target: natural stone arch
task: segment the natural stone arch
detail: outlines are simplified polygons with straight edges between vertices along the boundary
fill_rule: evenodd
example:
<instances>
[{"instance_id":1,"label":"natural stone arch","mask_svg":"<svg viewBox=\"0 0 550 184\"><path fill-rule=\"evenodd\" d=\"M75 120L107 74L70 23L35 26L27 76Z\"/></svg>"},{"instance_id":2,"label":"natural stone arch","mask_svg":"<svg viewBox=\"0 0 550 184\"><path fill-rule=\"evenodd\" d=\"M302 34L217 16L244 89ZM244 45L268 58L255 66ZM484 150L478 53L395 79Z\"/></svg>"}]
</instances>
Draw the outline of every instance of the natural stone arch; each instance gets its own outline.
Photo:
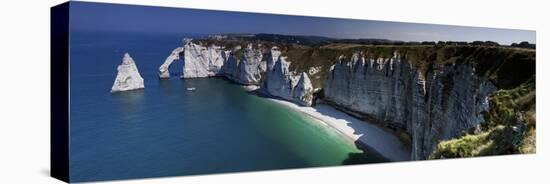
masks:
<instances>
[{"instance_id":1,"label":"natural stone arch","mask_svg":"<svg viewBox=\"0 0 550 184\"><path fill-rule=\"evenodd\" d=\"M167 57L165 61L159 68L159 77L162 78L168 78L170 77L169 68L172 63L176 60L180 60L180 56L184 50L184 48L182 47L177 47L177 48L173 50L171 54Z\"/></svg>"}]
</instances>

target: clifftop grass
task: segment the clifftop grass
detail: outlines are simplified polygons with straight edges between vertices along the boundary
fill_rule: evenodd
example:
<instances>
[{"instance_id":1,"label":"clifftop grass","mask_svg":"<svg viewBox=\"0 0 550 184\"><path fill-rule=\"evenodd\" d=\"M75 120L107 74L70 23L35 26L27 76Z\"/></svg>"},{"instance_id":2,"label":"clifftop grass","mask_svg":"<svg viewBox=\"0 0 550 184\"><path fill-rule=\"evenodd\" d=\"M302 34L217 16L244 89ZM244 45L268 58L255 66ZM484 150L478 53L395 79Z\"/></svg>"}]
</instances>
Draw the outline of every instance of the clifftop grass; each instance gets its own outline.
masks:
<instances>
[{"instance_id":1,"label":"clifftop grass","mask_svg":"<svg viewBox=\"0 0 550 184\"><path fill-rule=\"evenodd\" d=\"M319 47L291 46L283 50L283 55L288 56L288 60L292 62L290 69L300 72L306 72L312 66L317 67L319 66L327 68L336 63L341 55L345 56L347 60L355 53L364 53L365 58L389 58L393 56L394 52L398 53L425 77L437 65L462 64L469 64L473 65L478 75L487 77L490 80L500 89L511 89L523 83L535 74L535 50L499 47L473 46L447 46L413 45L400 46L388 45L361 45L355 44L351 45L333 44ZM323 80L327 73L321 73ZM322 81L318 84L323 84Z\"/></svg>"},{"instance_id":2,"label":"clifftop grass","mask_svg":"<svg viewBox=\"0 0 550 184\"><path fill-rule=\"evenodd\" d=\"M536 149L536 119L535 78L534 76L518 87L511 89L502 89L493 94L490 99L490 112L486 115L487 121L482 124L480 133L474 134L467 134L458 138L441 142L429 159L444 158L464 157L524 153L535 153Z\"/></svg>"}]
</instances>

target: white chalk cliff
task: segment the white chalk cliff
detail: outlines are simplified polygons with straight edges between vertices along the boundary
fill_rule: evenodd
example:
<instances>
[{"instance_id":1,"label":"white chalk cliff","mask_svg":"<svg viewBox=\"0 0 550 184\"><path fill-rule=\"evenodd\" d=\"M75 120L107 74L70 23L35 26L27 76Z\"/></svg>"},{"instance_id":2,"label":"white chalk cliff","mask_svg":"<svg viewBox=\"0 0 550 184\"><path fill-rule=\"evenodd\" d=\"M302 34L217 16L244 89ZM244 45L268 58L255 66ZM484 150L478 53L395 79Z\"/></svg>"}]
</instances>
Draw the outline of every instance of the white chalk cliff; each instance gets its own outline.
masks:
<instances>
[{"instance_id":1,"label":"white chalk cliff","mask_svg":"<svg viewBox=\"0 0 550 184\"><path fill-rule=\"evenodd\" d=\"M494 94L498 87L512 84L515 80L507 78L500 84L490 77L489 73L497 71L498 77L502 78L509 76L500 72L523 66L508 60L502 61L492 61L476 57L476 61L468 61L471 56L470 47L442 47L426 48L429 52L406 47L394 49L374 46L362 51L355 48L311 47L292 46L276 43L251 41L247 38L240 40L206 40L196 41L186 40L181 47L176 48L159 68L159 77L164 78L170 77L168 70L170 64L179 59L184 62L182 78L190 78L220 76L268 95L306 106L312 106L317 98L319 103L326 103L360 119L371 121L399 133L411 146L410 160L426 160L437 148L439 142L459 137L467 133L479 129L488 116L490 95ZM485 65L496 65L491 67Z\"/></svg>"},{"instance_id":2,"label":"white chalk cliff","mask_svg":"<svg viewBox=\"0 0 550 184\"><path fill-rule=\"evenodd\" d=\"M433 65L434 69L426 74L426 78L408 62L397 53L391 58L366 58L360 54L356 53L348 60L343 59L332 67L324 88L324 100L329 101L355 115L373 118L389 126L406 131L412 136L412 147L411 160L426 159L441 140L446 140L458 136L465 131L480 124L484 119L484 113L489 109L488 96L497 89L488 79L475 75L473 66L465 64L449 65Z\"/></svg>"},{"instance_id":3,"label":"white chalk cliff","mask_svg":"<svg viewBox=\"0 0 550 184\"><path fill-rule=\"evenodd\" d=\"M294 99L298 99L301 104L305 106L310 106L312 105L313 95L313 88L311 82L311 81L306 73L304 71L300 77L298 82L296 86L294 88L293 94Z\"/></svg>"},{"instance_id":4,"label":"white chalk cliff","mask_svg":"<svg viewBox=\"0 0 550 184\"><path fill-rule=\"evenodd\" d=\"M213 45L209 46L204 46L197 44L193 43L189 38L184 41L183 52L183 69L182 78L194 78L209 77L219 75L221 67L223 66L224 60L222 47Z\"/></svg>"},{"instance_id":5,"label":"white chalk cliff","mask_svg":"<svg viewBox=\"0 0 550 184\"><path fill-rule=\"evenodd\" d=\"M253 48L252 44L248 44L247 48L244 49L242 61L238 64L238 68L237 72L236 81L243 84L254 85L259 84L261 77L261 73L265 71L265 61L262 60L263 55L262 50Z\"/></svg>"},{"instance_id":6,"label":"white chalk cliff","mask_svg":"<svg viewBox=\"0 0 550 184\"><path fill-rule=\"evenodd\" d=\"M292 83L291 75L288 69L290 64L286 61L286 57L279 57L275 63L272 70L268 71L266 83L266 90L272 95L280 97L286 99L292 99L292 90L294 86Z\"/></svg>"},{"instance_id":7,"label":"white chalk cliff","mask_svg":"<svg viewBox=\"0 0 550 184\"><path fill-rule=\"evenodd\" d=\"M220 46L212 45L205 46L198 43L194 43L189 39L185 39L183 47L176 48L159 68L159 78L166 78L170 76L168 70L171 63L175 60L180 59L184 61L182 78L194 78L218 76L223 76L235 82L246 85L266 86L263 91L271 95L307 106L312 105L312 99L313 89L310 79L306 73L301 74L295 74L288 71L289 64L281 54L278 48L274 47L270 50L264 50L261 45L255 46L249 43L242 53L242 58L237 57L237 53L241 51L241 47L237 46L233 48L225 48Z\"/></svg>"},{"instance_id":8,"label":"white chalk cliff","mask_svg":"<svg viewBox=\"0 0 550 184\"><path fill-rule=\"evenodd\" d=\"M282 98L287 100L294 101L302 105L307 106L311 106L313 98L313 88L310 79L306 73L302 73L302 75L297 75L289 71L289 66L290 64L286 61L286 57L279 56L277 60L273 66L272 70L267 71L267 78L265 82L266 91L270 94L274 96Z\"/></svg>"},{"instance_id":9,"label":"white chalk cliff","mask_svg":"<svg viewBox=\"0 0 550 184\"><path fill-rule=\"evenodd\" d=\"M144 81L140 74L136 65L134 61L131 56L127 53L125 53L123 58L122 60L122 64L119 65L117 69L118 72L116 78L112 87L111 92L127 91L130 90L140 89L144 88Z\"/></svg>"}]
</instances>

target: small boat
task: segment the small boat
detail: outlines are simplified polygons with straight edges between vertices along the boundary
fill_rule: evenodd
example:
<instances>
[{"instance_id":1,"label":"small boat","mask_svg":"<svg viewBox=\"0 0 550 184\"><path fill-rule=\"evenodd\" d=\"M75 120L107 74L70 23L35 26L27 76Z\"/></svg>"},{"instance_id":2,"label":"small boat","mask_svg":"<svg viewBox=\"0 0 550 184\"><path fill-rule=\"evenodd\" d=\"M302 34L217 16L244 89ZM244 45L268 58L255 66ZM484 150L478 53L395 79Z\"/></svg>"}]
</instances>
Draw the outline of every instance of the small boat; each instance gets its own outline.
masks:
<instances>
[{"instance_id":1,"label":"small boat","mask_svg":"<svg viewBox=\"0 0 550 184\"><path fill-rule=\"evenodd\" d=\"M197 88L191 87L187 88L188 91L193 91Z\"/></svg>"}]
</instances>

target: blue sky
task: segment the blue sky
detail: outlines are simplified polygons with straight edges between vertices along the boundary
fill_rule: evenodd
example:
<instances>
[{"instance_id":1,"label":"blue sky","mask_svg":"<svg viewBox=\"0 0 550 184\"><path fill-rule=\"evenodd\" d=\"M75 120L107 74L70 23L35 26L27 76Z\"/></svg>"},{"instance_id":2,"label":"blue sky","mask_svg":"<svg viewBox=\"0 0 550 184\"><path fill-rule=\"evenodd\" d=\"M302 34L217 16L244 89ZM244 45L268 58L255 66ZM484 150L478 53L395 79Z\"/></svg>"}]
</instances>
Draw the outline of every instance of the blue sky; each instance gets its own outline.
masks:
<instances>
[{"instance_id":1,"label":"blue sky","mask_svg":"<svg viewBox=\"0 0 550 184\"><path fill-rule=\"evenodd\" d=\"M189 9L122 5L80 2L71 2L71 29L77 31L105 31L128 32L170 33L191 34L246 33L268 33L294 35L310 35L340 38L378 38L407 41L460 41L489 40L498 42L502 44L509 44L514 42L527 41L535 43L536 31L456 26L377 21L296 16L236 12Z\"/></svg>"}]
</instances>

